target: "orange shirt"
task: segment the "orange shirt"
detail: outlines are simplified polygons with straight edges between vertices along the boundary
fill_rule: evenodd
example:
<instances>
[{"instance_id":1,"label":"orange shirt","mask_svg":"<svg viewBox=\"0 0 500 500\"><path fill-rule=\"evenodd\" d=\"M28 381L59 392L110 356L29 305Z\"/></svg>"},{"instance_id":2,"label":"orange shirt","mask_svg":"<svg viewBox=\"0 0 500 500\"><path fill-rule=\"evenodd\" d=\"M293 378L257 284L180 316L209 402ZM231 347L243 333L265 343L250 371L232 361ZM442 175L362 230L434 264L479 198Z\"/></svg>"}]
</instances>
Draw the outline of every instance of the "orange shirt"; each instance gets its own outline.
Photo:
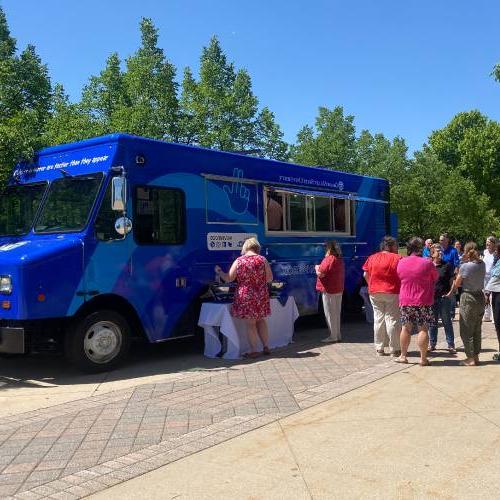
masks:
<instances>
[{"instance_id":1,"label":"orange shirt","mask_svg":"<svg viewBox=\"0 0 500 500\"><path fill-rule=\"evenodd\" d=\"M367 272L369 276L368 280L368 290L370 294L378 293L399 294L400 288L400 280L397 273L397 265L401 258L399 254L389 252L381 251L370 256L364 264L362 269Z\"/></svg>"},{"instance_id":2,"label":"orange shirt","mask_svg":"<svg viewBox=\"0 0 500 500\"><path fill-rule=\"evenodd\" d=\"M316 290L323 292L330 293L328 294L342 293L344 289L344 264L342 258L327 254L321 263L319 269L325 276L317 278L316 286Z\"/></svg>"}]
</instances>

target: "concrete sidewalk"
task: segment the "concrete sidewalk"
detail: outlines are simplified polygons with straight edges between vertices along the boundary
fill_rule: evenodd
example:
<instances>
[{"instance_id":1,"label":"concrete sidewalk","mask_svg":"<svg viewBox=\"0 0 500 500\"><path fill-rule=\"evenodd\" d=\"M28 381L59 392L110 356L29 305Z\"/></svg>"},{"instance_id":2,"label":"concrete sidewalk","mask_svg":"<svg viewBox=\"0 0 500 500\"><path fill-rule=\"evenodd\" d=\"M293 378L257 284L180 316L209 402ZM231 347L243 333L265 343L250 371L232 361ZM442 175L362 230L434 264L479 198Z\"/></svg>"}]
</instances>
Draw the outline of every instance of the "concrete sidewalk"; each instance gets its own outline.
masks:
<instances>
[{"instance_id":1,"label":"concrete sidewalk","mask_svg":"<svg viewBox=\"0 0 500 500\"><path fill-rule=\"evenodd\" d=\"M389 499L440 498L498 498L500 485L500 365L490 359L497 346L492 325L485 323L484 362L479 368L458 366L457 359L463 359L463 352L454 357L438 351L433 357L432 365L427 368L413 365L352 391L195 454L94 495L95 499L133 498L164 499L234 499L380 498Z\"/></svg>"}]
</instances>

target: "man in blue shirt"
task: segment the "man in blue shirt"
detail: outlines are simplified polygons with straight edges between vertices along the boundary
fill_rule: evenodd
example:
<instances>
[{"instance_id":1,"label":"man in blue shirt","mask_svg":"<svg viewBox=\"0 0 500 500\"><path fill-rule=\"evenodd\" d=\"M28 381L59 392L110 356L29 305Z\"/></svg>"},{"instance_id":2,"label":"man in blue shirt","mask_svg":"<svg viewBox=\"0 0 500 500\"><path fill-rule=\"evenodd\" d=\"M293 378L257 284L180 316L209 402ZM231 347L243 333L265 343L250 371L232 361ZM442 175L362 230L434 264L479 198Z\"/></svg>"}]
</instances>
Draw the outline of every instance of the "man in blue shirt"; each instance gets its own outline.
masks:
<instances>
[{"instance_id":1,"label":"man in blue shirt","mask_svg":"<svg viewBox=\"0 0 500 500\"><path fill-rule=\"evenodd\" d=\"M450 264L455 275L457 273L460 263L460 259L456 248L450 245L450 239L447 233L442 233L439 238L439 242L442 248L442 261ZM456 301L456 297L453 297L452 300L454 304L450 312L451 318L453 319L455 315Z\"/></svg>"},{"instance_id":2,"label":"man in blue shirt","mask_svg":"<svg viewBox=\"0 0 500 500\"><path fill-rule=\"evenodd\" d=\"M459 266L460 260L456 248L450 245L450 241L449 237L447 233L442 233L444 234L440 235L439 242L442 248L443 252L442 257L442 261L450 263L455 273Z\"/></svg>"}]
</instances>

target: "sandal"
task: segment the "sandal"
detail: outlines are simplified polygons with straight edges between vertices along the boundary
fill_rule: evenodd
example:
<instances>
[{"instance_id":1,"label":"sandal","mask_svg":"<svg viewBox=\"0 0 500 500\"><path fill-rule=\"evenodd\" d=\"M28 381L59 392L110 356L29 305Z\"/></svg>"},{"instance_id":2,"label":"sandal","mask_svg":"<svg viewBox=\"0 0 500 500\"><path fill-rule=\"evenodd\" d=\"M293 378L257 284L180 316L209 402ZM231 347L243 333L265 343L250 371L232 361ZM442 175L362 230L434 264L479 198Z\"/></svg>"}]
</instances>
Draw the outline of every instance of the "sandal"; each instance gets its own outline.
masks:
<instances>
[{"instance_id":1,"label":"sandal","mask_svg":"<svg viewBox=\"0 0 500 500\"><path fill-rule=\"evenodd\" d=\"M262 354L259 352L249 352L244 354L241 356L245 359L253 359L258 357Z\"/></svg>"},{"instance_id":2,"label":"sandal","mask_svg":"<svg viewBox=\"0 0 500 500\"><path fill-rule=\"evenodd\" d=\"M385 354L385 353L384 349L377 349L376 351L377 355L382 356L386 355Z\"/></svg>"},{"instance_id":3,"label":"sandal","mask_svg":"<svg viewBox=\"0 0 500 500\"><path fill-rule=\"evenodd\" d=\"M426 360L419 362L420 366L424 367L426 366L430 366L431 363L430 362L427 358Z\"/></svg>"},{"instance_id":4,"label":"sandal","mask_svg":"<svg viewBox=\"0 0 500 500\"><path fill-rule=\"evenodd\" d=\"M397 357L392 360L397 363L408 364L408 360L405 358Z\"/></svg>"}]
</instances>

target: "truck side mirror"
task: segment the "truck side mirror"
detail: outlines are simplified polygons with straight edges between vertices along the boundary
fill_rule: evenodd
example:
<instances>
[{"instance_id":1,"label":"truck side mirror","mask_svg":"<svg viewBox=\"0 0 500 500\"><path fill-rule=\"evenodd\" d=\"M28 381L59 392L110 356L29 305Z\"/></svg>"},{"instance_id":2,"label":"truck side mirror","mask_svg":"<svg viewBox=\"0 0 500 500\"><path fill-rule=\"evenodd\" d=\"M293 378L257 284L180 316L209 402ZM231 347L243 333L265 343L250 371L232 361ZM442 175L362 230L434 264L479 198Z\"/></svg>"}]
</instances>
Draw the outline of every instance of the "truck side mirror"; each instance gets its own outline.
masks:
<instances>
[{"instance_id":1,"label":"truck side mirror","mask_svg":"<svg viewBox=\"0 0 500 500\"><path fill-rule=\"evenodd\" d=\"M125 211L126 203L127 189L126 178L122 176L112 177L112 186L111 207L113 211Z\"/></svg>"}]
</instances>

